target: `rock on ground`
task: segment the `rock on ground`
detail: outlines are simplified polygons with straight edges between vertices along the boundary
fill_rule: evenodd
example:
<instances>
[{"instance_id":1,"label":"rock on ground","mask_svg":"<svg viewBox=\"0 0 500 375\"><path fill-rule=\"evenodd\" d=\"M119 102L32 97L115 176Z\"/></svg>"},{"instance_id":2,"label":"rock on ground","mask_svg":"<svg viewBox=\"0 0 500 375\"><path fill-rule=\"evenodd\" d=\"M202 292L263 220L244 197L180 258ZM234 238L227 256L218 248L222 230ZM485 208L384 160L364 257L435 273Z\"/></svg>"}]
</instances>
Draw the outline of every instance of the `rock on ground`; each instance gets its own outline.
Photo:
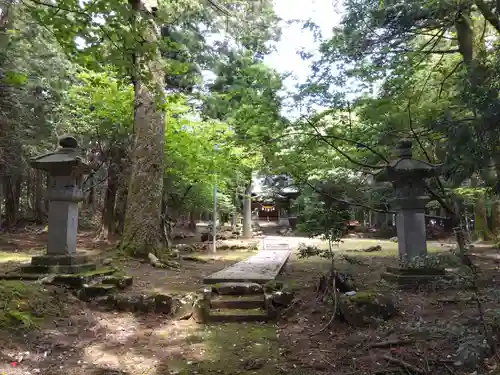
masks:
<instances>
[{"instance_id":1,"label":"rock on ground","mask_svg":"<svg viewBox=\"0 0 500 375\"><path fill-rule=\"evenodd\" d=\"M395 297L389 294L375 291L373 292L359 292L355 295L351 296L343 295L339 295L338 298L337 305L338 311L348 324L355 327L376 325L381 320L387 320L396 314L398 310Z\"/></svg>"}]
</instances>

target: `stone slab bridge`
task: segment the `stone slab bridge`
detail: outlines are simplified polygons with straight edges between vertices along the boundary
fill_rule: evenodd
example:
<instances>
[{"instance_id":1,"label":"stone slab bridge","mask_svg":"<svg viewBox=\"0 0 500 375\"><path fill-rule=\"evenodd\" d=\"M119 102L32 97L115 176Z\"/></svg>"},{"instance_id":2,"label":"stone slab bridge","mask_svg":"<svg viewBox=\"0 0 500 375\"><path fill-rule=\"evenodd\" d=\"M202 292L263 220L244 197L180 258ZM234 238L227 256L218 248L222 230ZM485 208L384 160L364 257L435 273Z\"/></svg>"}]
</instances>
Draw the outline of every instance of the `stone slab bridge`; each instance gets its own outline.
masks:
<instances>
[{"instance_id":1,"label":"stone slab bridge","mask_svg":"<svg viewBox=\"0 0 500 375\"><path fill-rule=\"evenodd\" d=\"M280 242L264 238L261 249L257 254L235 264L215 273L210 275L204 279L204 284L211 284L227 282L252 282L260 284L264 284L275 279L284 266L291 254L291 246L285 241Z\"/></svg>"},{"instance_id":2,"label":"stone slab bridge","mask_svg":"<svg viewBox=\"0 0 500 375\"><path fill-rule=\"evenodd\" d=\"M283 291L283 285L277 287L268 285L279 275L291 254L291 245L285 240L281 239L277 240L264 238L260 250L257 254L215 273L210 275L204 279L204 303L207 315L200 322L261 321L267 321L276 317L277 304L281 303L284 296L290 296Z\"/></svg>"}]
</instances>

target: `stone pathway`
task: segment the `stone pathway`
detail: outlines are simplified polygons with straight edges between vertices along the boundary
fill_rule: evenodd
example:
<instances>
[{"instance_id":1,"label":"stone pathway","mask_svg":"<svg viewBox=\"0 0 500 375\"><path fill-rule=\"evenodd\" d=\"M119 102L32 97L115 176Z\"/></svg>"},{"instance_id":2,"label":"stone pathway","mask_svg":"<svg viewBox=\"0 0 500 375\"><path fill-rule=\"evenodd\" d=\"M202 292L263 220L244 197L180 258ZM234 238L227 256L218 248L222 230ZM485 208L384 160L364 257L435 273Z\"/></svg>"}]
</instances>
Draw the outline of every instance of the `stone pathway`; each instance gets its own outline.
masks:
<instances>
[{"instance_id":1,"label":"stone pathway","mask_svg":"<svg viewBox=\"0 0 500 375\"><path fill-rule=\"evenodd\" d=\"M227 268L210 275L204 279L204 284L210 284L230 282L252 282L262 284L275 279L284 266L291 254L291 248L287 241L281 238L277 241L264 238L260 251L255 255L250 257Z\"/></svg>"}]
</instances>

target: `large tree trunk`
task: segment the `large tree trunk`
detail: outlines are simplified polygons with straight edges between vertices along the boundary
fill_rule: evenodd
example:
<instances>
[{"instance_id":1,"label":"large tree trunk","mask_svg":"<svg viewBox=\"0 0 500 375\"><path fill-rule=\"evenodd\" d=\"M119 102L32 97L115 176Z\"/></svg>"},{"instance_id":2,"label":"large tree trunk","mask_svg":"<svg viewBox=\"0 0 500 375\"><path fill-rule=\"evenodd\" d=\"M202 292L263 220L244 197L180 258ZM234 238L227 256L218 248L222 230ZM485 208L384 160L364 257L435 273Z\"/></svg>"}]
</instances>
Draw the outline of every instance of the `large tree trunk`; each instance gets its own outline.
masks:
<instances>
[{"instance_id":1,"label":"large tree trunk","mask_svg":"<svg viewBox=\"0 0 500 375\"><path fill-rule=\"evenodd\" d=\"M194 207L190 210L189 215L189 224L188 228L193 231L196 231L196 221L195 217L196 215L196 211Z\"/></svg>"},{"instance_id":2,"label":"large tree trunk","mask_svg":"<svg viewBox=\"0 0 500 375\"><path fill-rule=\"evenodd\" d=\"M120 163L119 177L119 181L117 195L117 200L115 206L115 234L122 235L124 231L125 219L127 205L128 187L128 183L131 177L130 172L131 168L127 157L128 154L126 150L124 157Z\"/></svg>"},{"instance_id":3,"label":"large tree trunk","mask_svg":"<svg viewBox=\"0 0 500 375\"><path fill-rule=\"evenodd\" d=\"M490 232L487 223L487 214L486 209L485 198L483 194L480 194L477 199L475 204L474 225L474 237L478 240L482 241L491 239Z\"/></svg>"},{"instance_id":4,"label":"large tree trunk","mask_svg":"<svg viewBox=\"0 0 500 375\"><path fill-rule=\"evenodd\" d=\"M495 187L495 190L497 190L497 194L492 197L493 203L492 201L491 218L492 216L491 225L491 229L493 234L496 238L500 238L500 196L498 193L498 188L500 185L500 155L497 154L494 159L493 157L494 163L494 180L489 184Z\"/></svg>"},{"instance_id":5,"label":"large tree trunk","mask_svg":"<svg viewBox=\"0 0 500 375\"><path fill-rule=\"evenodd\" d=\"M49 213L49 202L47 193L46 195L45 193L43 202L44 206L45 212ZM51 178L49 174L46 174L46 178L45 180L46 184L45 191L48 191L50 188Z\"/></svg>"},{"instance_id":6,"label":"large tree trunk","mask_svg":"<svg viewBox=\"0 0 500 375\"><path fill-rule=\"evenodd\" d=\"M85 201L85 207L89 209L93 212L95 212L97 208L97 193L96 182L97 178L96 178L95 174L90 177L89 178L89 184L90 186L88 188L89 192L87 197Z\"/></svg>"},{"instance_id":7,"label":"large tree trunk","mask_svg":"<svg viewBox=\"0 0 500 375\"><path fill-rule=\"evenodd\" d=\"M242 237L246 239L252 238L252 220L251 201L251 197L252 183L251 178L245 187L245 191L243 199L243 230Z\"/></svg>"},{"instance_id":8,"label":"large tree trunk","mask_svg":"<svg viewBox=\"0 0 500 375\"><path fill-rule=\"evenodd\" d=\"M161 232L161 219L164 169L164 135L165 123L163 107L164 99L163 85L164 77L161 61L157 44L159 40L159 31L151 14L155 12L151 7L150 0L147 4L140 0L131 0L132 7L135 12L134 30L140 30L144 39L141 43L148 43L152 47L153 53L146 56L136 56L135 67L141 67L140 71L134 71L134 143L132 155L132 162L131 175L128 192L124 231L122 246L132 255L140 257L147 257L148 253L158 252L165 246Z\"/></svg>"},{"instance_id":9,"label":"large tree trunk","mask_svg":"<svg viewBox=\"0 0 500 375\"><path fill-rule=\"evenodd\" d=\"M44 193L43 185L44 179L44 173L40 170L35 170L34 204L33 202L35 224L43 224L45 221L45 216L46 212L45 209L43 191Z\"/></svg>"},{"instance_id":10,"label":"large tree trunk","mask_svg":"<svg viewBox=\"0 0 500 375\"><path fill-rule=\"evenodd\" d=\"M497 239L499 235L500 237L500 198L497 194L492 198L494 199L492 203L491 210L491 232Z\"/></svg>"},{"instance_id":11,"label":"large tree trunk","mask_svg":"<svg viewBox=\"0 0 500 375\"><path fill-rule=\"evenodd\" d=\"M0 173L0 231L2 230L3 226L3 213L4 195L4 178Z\"/></svg>"},{"instance_id":12,"label":"large tree trunk","mask_svg":"<svg viewBox=\"0 0 500 375\"><path fill-rule=\"evenodd\" d=\"M104 239L109 239L111 234L115 233L115 205L119 182L118 179L118 167L112 160L108 169L107 187L106 187L103 206L101 222L101 227L99 233L99 238Z\"/></svg>"},{"instance_id":13,"label":"large tree trunk","mask_svg":"<svg viewBox=\"0 0 500 375\"><path fill-rule=\"evenodd\" d=\"M239 205L238 192L238 186L236 186L234 192L233 202L234 208L232 213L231 220L232 231L235 232L237 231L238 210Z\"/></svg>"},{"instance_id":14,"label":"large tree trunk","mask_svg":"<svg viewBox=\"0 0 500 375\"><path fill-rule=\"evenodd\" d=\"M11 34L8 32L12 28L13 20L14 7L15 1L13 0L6 0L1 2L0 5L0 50L5 50L9 43ZM0 66L2 62L4 61L0 61Z\"/></svg>"},{"instance_id":15,"label":"large tree trunk","mask_svg":"<svg viewBox=\"0 0 500 375\"><path fill-rule=\"evenodd\" d=\"M19 210L19 204L21 185L21 179L19 175L18 177L6 176L4 182L5 208L5 218L6 224L8 229L13 229L17 223Z\"/></svg>"},{"instance_id":16,"label":"large tree trunk","mask_svg":"<svg viewBox=\"0 0 500 375\"><path fill-rule=\"evenodd\" d=\"M27 208L29 212L30 220L33 215L33 206L34 208L32 197L33 175L32 171L27 171L26 179L25 196L26 198Z\"/></svg>"},{"instance_id":17,"label":"large tree trunk","mask_svg":"<svg viewBox=\"0 0 500 375\"><path fill-rule=\"evenodd\" d=\"M161 222L161 233L163 242L166 244L167 248L171 249L173 245L172 238L173 230L175 222L172 217L172 213L168 205L168 198L166 193L164 192L162 201Z\"/></svg>"}]
</instances>

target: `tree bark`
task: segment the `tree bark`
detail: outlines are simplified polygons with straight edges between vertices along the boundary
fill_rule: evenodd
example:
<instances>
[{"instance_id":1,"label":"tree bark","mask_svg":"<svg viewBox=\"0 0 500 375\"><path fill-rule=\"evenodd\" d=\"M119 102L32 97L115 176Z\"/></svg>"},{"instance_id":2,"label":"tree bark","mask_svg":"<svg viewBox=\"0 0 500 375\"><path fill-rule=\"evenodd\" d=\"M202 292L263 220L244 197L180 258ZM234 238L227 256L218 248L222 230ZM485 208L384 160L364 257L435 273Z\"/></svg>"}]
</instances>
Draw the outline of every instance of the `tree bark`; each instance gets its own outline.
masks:
<instances>
[{"instance_id":1,"label":"tree bark","mask_svg":"<svg viewBox=\"0 0 500 375\"><path fill-rule=\"evenodd\" d=\"M89 192L87 198L85 202L86 207L91 209L90 210L93 212L95 212L97 208L97 195L96 180L97 180L95 175L92 175L89 179Z\"/></svg>"},{"instance_id":2,"label":"tree bark","mask_svg":"<svg viewBox=\"0 0 500 375\"><path fill-rule=\"evenodd\" d=\"M0 173L0 231L2 230L3 226L3 214L4 196L4 178Z\"/></svg>"},{"instance_id":3,"label":"tree bark","mask_svg":"<svg viewBox=\"0 0 500 375\"><path fill-rule=\"evenodd\" d=\"M484 195L480 194L477 199L475 206L474 213L475 211L474 220L474 235L476 239L482 241L490 239L490 234L487 223L486 208Z\"/></svg>"},{"instance_id":4,"label":"tree bark","mask_svg":"<svg viewBox=\"0 0 500 375\"><path fill-rule=\"evenodd\" d=\"M143 1L137 0L131 0L132 7L135 12L135 31L140 31L144 39L143 43L148 43L152 48L153 53L148 56L136 55L134 78L134 143L132 157L131 177L129 185L123 238L122 245L131 255L139 257L147 257L148 253L157 253L165 246L161 232L161 221L164 166L164 136L165 122L163 109L164 99L163 87L164 77L160 56L157 44L159 40L159 31L150 13L152 9L147 7Z\"/></svg>"},{"instance_id":5,"label":"tree bark","mask_svg":"<svg viewBox=\"0 0 500 375\"><path fill-rule=\"evenodd\" d=\"M459 46L459 50L467 67L470 67L474 57L474 32L470 12L466 13L462 12L455 22L455 27L457 34L457 38Z\"/></svg>"},{"instance_id":6,"label":"tree bark","mask_svg":"<svg viewBox=\"0 0 500 375\"><path fill-rule=\"evenodd\" d=\"M251 198L252 182L250 178L250 180L245 187L245 191L243 199L243 230L242 237L246 239L252 238L252 221Z\"/></svg>"},{"instance_id":7,"label":"tree bark","mask_svg":"<svg viewBox=\"0 0 500 375\"><path fill-rule=\"evenodd\" d=\"M8 45L10 41L10 35L11 35L8 31L12 28L13 20L14 4L15 4L14 0L7 0L2 2L4 5L0 7L1 14L0 12L0 50L5 50Z\"/></svg>"},{"instance_id":8,"label":"tree bark","mask_svg":"<svg viewBox=\"0 0 500 375\"><path fill-rule=\"evenodd\" d=\"M44 194L44 198L43 202L45 211L46 212L48 213L49 209L49 201L46 194L45 196ZM46 176L45 183L46 181L45 187L45 191L47 191L49 190L51 181L49 180L51 179L49 174L46 174Z\"/></svg>"},{"instance_id":9,"label":"tree bark","mask_svg":"<svg viewBox=\"0 0 500 375\"><path fill-rule=\"evenodd\" d=\"M115 233L115 205L119 182L118 179L118 172L117 167L113 161L111 161L108 171L107 185L106 187L103 206L102 212L101 225L99 236L102 239L110 239L111 234Z\"/></svg>"},{"instance_id":10,"label":"tree bark","mask_svg":"<svg viewBox=\"0 0 500 375\"><path fill-rule=\"evenodd\" d=\"M496 153L496 157L492 159L495 161L494 168L494 180L490 185L494 186L497 192L492 198L493 202L492 203L492 210L491 214L492 218L492 222L491 229L493 234L496 238L500 237L500 196L498 193L498 187L500 184L500 156Z\"/></svg>"},{"instance_id":11,"label":"tree bark","mask_svg":"<svg viewBox=\"0 0 500 375\"><path fill-rule=\"evenodd\" d=\"M497 194L492 198L494 199L492 203L491 212L491 230L492 234L496 237L500 236L500 198Z\"/></svg>"},{"instance_id":12,"label":"tree bark","mask_svg":"<svg viewBox=\"0 0 500 375\"><path fill-rule=\"evenodd\" d=\"M119 183L117 193L117 201L115 205L115 234L122 235L124 231L125 219L126 211L127 207L128 191L128 183L131 177L130 172L131 169L126 157L120 164Z\"/></svg>"},{"instance_id":13,"label":"tree bark","mask_svg":"<svg viewBox=\"0 0 500 375\"><path fill-rule=\"evenodd\" d=\"M34 209L34 218L36 224L43 224L45 221L45 214L46 214L44 202L43 191L44 173L40 170L36 170L35 172L34 203L33 202Z\"/></svg>"},{"instance_id":14,"label":"tree bark","mask_svg":"<svg viewBox=\"0 0 500 375\"><path fill-rule=\"evenodd\" d=\"M33 206L34 208L32 197L33 173L32 175L31 171L27 171L26 180L26 187L25 191L26 197L26 201L28 206L28 210L31 211L29 216L34 216L33 213Z\"/></svg>"},{"instance_id":15,"label":"tree bark","mask_svg":"<svg viewBox=\"0 0 500 375\"><path fill-rule=\"evenodd\" d=\"M494 27L498 34L499 32L500 34L500 20L499 18L490 8L483 0L475 0L474 2L479 10L483 16L490 24L490 25Z\"/></svg>"},{"instance_id":16,"label":"tree bark","mask_svg":"<svg viewBox=\"0 0 500 375\"><path fill-rule=\"evenodd\" d=\"M231 220L232 231L235 232L237 231L238 208L239 207L238 190L238 186L236 186L234 192L233 202L234 208L232 213Z\"/></svg>"},{"instance_id":17,"label":"tree bark","mask_svg":"<svg viewBox=\"0 0 500 375\"><path fill-rule=\"evenodd\" d=\"M6 225L8 229L13 229L17 223L18 217L20 193L21 182L21 178L19 177L6 176L4 180L5 211L5 217Z\"/></svg>"},{"instance_id":18,"label":"tree bark","mask_svg":"<svg viewBox=\"0 0 500 375\"><path fill-rule=\"evenodd\" d=\"M194 208L192 208L189 213L189 229L195 231L196 229L196 222L195 218L196 212Z\"/></svg>"},{"instance_id":19,"label":"tree bark","mask_svg":"<svg viewBox=\"0 0 500 375\"><path fill-rule=\"evenodd\" d=\"M161 221L161 233L163 242L165 243L167 248L171 249L173 245L172 238L172 234L174 225L174 221L171 216L171 211L168 205L168 200L167 195L164 191L162 202Z\"/></svg>"}]
</instances>

